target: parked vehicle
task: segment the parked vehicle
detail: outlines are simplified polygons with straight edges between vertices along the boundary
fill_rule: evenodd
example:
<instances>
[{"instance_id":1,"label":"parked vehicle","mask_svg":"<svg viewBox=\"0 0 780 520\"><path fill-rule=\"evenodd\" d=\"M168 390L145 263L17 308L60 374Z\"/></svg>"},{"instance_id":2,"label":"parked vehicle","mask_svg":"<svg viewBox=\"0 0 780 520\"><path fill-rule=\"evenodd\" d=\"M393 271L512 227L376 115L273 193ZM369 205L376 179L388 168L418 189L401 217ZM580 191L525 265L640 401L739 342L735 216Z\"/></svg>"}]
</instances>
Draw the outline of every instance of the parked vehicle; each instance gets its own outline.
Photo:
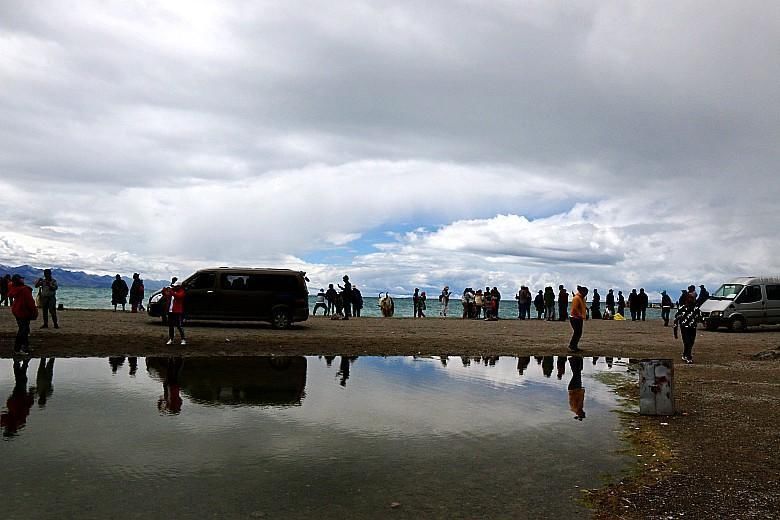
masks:
<instances>
[{"instance_id":1,"label":"parked vehicle","mask_svg":"<svg viewBox=\"0 0 780 520\"><path fill-rule=\"evenodd\" d=\"M714 330L724 325L733 331L744 331L747 327L768 324L780 324L780 277L741 277L724 284L710 296L708 300L702 304L700 309L705 326L708 330Z\"/></svg>"},{"instance_id":2,"label":"parked vehicle","mask_svg":"<svg viewBox=\"0 0 780 520\"><path fill-rule=\"evenodd\" d=\"M289 328L292 323L307 320L309 315L308 300L305 272L282 269L236 268L220 267L200 270L184 280L182 284L186 291L185 308L185 318L192 320L216 320L265 321L270 322L274 328ZM163 291L158 291L150 296L147 307L149 316L160 317L165 321L167 312Z\"/></svg>"}]
</instances>

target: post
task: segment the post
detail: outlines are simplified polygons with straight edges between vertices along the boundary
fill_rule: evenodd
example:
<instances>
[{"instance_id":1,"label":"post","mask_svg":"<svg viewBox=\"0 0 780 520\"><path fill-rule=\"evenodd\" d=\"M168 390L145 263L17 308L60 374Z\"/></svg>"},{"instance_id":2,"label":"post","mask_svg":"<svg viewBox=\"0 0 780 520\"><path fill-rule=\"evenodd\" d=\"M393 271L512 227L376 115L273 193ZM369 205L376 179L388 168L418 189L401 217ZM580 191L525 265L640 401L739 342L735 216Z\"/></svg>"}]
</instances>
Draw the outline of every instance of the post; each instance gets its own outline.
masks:
<instances>
[{"instance_id":1,"label":"post","mask_svg":"<svg viewBox=\"0 0 780 520\"><path fill-rule=\"evenodd\" d=\"M673 387L673 379L674 371L672 359L648 359L640 361L640 415L674 415L675 411Z\"/></svg>"}]
</instances>

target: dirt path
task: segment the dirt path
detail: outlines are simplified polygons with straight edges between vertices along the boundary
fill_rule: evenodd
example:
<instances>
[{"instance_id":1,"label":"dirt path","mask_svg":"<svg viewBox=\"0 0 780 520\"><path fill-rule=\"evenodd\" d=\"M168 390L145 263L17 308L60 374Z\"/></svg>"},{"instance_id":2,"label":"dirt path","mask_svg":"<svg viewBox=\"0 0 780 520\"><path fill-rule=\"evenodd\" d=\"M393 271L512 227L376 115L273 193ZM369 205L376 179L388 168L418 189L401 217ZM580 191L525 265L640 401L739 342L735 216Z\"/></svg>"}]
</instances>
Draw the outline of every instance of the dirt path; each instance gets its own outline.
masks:
<instances>
[{"instance_id":1,"label":"dirt path","mask_svg":"<svg viewBox=\"0 0 780 520\"><path fill-rule=\"evenodd\" d=\"M743 334L700 332L694 352L696 365L676 364L676 391L679 414L667 419L626 416L624 422L638 456L637 474L590 496L598 518L669 518L684 514L686 518L780 518L780 360L753 361L752 354L780 347L780 330L764 329ZM492 322L429 318L424 320L367 318L337 321L317 317L289 331L276 331L265 325L187 324L188 346L166 346L167 328L141 314L69 310L61 313L62 329L37 330L41 320L34 324L31 344L36 356L75 357L187 355L413 355L564 355L571 330L567 323L507 320ZM669 357L678 361L682 346L660 322L616 322L586 321L582 344L584 356L645 357ZM0 310L0 357L10 357L16 325L7 309Z\"/></svg>"}]
</instances>

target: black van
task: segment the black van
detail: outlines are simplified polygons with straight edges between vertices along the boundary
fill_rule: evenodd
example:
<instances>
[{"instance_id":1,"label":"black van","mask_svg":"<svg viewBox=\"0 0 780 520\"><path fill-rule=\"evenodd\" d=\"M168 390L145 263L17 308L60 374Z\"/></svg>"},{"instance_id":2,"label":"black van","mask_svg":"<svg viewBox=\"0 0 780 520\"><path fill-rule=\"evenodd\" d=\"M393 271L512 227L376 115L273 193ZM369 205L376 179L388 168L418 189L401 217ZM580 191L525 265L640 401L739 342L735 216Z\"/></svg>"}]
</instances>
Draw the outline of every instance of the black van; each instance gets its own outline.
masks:
<instances>
[{"instance_id":1,"label":"black van","mask_svg":"<svg viewBox=\"0 0 780 520\"><path fill-rule=\"evenodd\" d=\"M274 328L289 328L293 322L307 321L309 315L308 294L305 272L281 269L237 268L220 267L200 270L183 281L182 286L186 289L185 310L185 318L192 320L221 320L266 321L271 323ZM166 322L167 307L161 290L150 296L147 308L148 314L153 317L160 317Z\"/></svg>"}]
</instances>

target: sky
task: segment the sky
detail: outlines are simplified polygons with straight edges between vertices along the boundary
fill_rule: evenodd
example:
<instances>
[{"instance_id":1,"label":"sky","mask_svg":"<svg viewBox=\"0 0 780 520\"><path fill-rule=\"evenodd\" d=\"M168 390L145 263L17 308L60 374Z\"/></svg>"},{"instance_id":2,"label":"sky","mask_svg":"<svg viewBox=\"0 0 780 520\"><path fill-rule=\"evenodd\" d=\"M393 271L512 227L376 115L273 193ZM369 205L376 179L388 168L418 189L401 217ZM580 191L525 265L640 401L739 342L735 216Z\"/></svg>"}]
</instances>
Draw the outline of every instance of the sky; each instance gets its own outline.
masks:
<instances>
[{"instance_id":1,"label":"sky","mask_svg":"<svg viewBox=\"0 0 780 520\"><path fill-rule=\"evenodd\" d=\"M347 275L365 293L409 294L416 286L435 294L446 284L459 293L465 287L497 286L506 294L553 285L676 291L692 283L715 287L735 275L780 274L777 204L780 194L780 2L743 0L739 2L661 1L446 0L377 2L85 1L0 2L0 264L61 267L101 274L141 272L147 279L185 276L199 268L224 265L305 269L314 290Z\"/></svg>"}]
</instances>

